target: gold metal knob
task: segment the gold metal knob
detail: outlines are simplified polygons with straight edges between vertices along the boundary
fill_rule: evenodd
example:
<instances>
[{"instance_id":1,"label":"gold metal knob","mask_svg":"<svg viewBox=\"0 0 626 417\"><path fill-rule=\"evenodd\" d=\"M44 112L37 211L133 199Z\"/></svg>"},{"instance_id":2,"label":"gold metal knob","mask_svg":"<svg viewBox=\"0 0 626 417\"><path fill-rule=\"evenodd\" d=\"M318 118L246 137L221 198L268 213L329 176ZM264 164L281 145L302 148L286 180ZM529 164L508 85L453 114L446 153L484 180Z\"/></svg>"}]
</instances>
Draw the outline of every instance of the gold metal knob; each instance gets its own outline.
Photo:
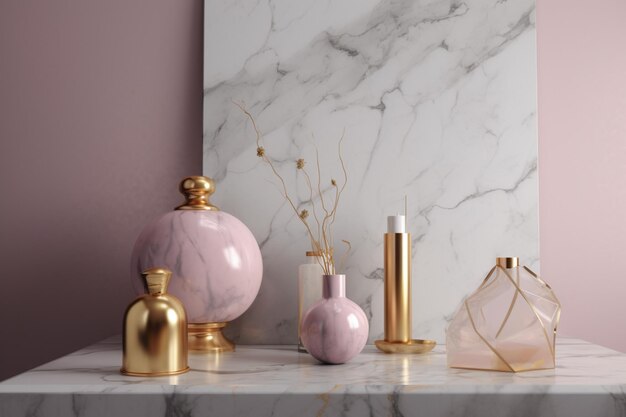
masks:
<instances>
[{"instance_id":1,"label":"gold metal knob","mask_svg":"<svg viewBox=\"0 0 626 417\"><path fill-rule=\"evenodd\" d=\"M170 270L163 268L150 268L142 273L143 278L147 288L147 292L151 295L156 296L161 295L167 292L167 289L172 273Z\"/></svg>"},{"instance_id":2,"label":"gold metal knob","mask_svg":"<svg viewBox=\"0 0 626 417\"><path fill-rule=\"evenodd\" d=\"M215 183L213 179L203 176L191 176L183 179L179 187L180 192L185 196L187 202L175 208L178 210L211 210L215 211L220 210L209 202L209 198L215 191Z\"/></svg>"},{"instance_id":3,"label":"gold metal knob","mask_svg":"<svg viewBox=\"0 0 626 417\"><path fill-rule=\"evenodd\" d=\"M514 268L518 266L519 266L519 258L517 257L497 257L496 260L496 265L506 269Z\"/></svg>"}]
</instances>

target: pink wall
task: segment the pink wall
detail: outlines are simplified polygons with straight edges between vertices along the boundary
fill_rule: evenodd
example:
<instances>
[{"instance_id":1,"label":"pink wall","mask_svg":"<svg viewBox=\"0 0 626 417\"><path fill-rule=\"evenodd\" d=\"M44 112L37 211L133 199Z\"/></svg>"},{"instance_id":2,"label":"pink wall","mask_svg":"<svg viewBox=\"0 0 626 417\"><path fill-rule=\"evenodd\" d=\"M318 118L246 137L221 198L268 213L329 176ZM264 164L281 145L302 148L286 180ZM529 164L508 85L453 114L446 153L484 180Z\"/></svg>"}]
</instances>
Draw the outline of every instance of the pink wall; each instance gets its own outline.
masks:
<instances>
[{"instance_id":1,"label":"pink wall","mask_svg":"<svg viewBox=\"0 0 626 417\"><path fill-rule=\"evenodd\" d=\"M565 0L537 0L538 57L541 262L542 274L553 286L563 305L561 332L626 351L626 327L623 323L626 311L626 214L626 3L622 0L601 0L593 2Z\"/></svg>"},{"instance_id":2,"label":"pink wall","mask_svg":"<svg viewBox=\"0 0 626 417\"><path fill-rule=\"evenodd\" d=\"M121 331L123 309L133 297L128 276L131 246L146 220L172 208L180 201L176 187L182 176L201 173L202 125L202 0L117 0L95 1L69 0L2 0L0 6L0 278L2 293L0 300L0 379Z\"/></svg>"}]
</instances>

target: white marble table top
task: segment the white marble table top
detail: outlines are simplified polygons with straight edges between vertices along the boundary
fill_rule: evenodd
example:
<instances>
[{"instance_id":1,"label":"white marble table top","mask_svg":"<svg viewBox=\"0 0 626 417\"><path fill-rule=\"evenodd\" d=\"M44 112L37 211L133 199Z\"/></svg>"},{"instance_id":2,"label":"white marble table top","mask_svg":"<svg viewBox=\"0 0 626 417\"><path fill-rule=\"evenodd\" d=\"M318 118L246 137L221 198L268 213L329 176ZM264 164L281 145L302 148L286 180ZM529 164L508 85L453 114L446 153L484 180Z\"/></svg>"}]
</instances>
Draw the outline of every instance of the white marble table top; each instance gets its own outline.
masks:
<instances>
[{"instance_id":1,"label":"white marble table top","mask_svg":"<svg viewBox=\"0 0 626 417\"><path fill-rule=\"evenodd\" d=\"M174 377L138 378L119 375L121 352L120 338L115 337L78 351L0 383L0 416L206 416L346 416L477 415L553 416L626 415L626 355L600 346L574 339L560 339L557 344L557 369L534 371L518 374L450 369L446 367L445 348L440 345L428 355L386 355L369 346L356 358L344 365L320 365L309 355L297 352L293 346L237 346L237 352L219 355L190 354L190 373Z\"/></svg>"}]
</instances>

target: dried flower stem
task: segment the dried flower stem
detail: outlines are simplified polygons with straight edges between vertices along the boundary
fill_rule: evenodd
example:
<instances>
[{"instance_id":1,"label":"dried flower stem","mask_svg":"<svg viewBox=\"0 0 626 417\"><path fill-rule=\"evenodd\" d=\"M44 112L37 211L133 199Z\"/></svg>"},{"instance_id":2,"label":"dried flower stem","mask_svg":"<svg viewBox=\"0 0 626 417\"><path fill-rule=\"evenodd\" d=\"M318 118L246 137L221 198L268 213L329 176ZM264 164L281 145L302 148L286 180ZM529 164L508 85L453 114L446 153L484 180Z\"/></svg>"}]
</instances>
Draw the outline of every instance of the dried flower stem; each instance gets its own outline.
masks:
<instances>
[{"instance_id":1,"label":"dried flower stem","mask_svg":"<svg viewBox=\"0 0 626 417\"><path fill-rule=\"evenodd\" d=\"M351 244L350 242L346 240L342 240L342 242L346 244L348 248L347 250L342 257L340 261L339 268L342 269L344 263L347 257L347 256L351 250Z\"/></svg>"},{"instance_id":2,"label":"dried flower stem","mask_svg":"<svg viewBox=\"0 0 626 417\"><path fill-rule=\"evenodd\" d=\"M321 232L321 224L318 217L316 207L314 203L313 205L313 189L310 177L306 169L302 169L303 172L307 183L308 189L309 187L310 196L309 200L311 203L313 215L317 225L317 236L319 236Z\"/></svg>"},{"instance_id":3,"label":"dried flower stem","mask_svg":"<svg viewBox=\"0 0 626 417\"><path fill-rule=\"evenodd\" d=\"M338 154L341 166L344 176L344 182L340 190L338 188L335 180L332 181L334 187L336 191L335 205L333 209L333 215L331 221L329 225L329 232L333 229L331 228L335 221L338 203L348 181L348 176L344 160L342 154L342 143L344 139L345 135L345 128L338 143ZM348 244L348 250L346 254L351 250L351 245L349 241L341 240ZM332 242L332 233L330 233L330 238Z\"/></svg>"},{"instance_id":4,"label":"dried flower stem","mask_svg":"<svg viewBox=\"0 0 626 417\"><path fill-rule=\"evenodd\" d=\"M317 177L318 181L317 186L318 194L324 214L321 227L322 231L320 238L325 248L330 248L328 256L329 256L329 264L328 273L333 274L335 273L334 256L332 249L332 233L329 228L329 224L326 222L334 215L333 211L329 212L325 204L324 195L321 188L321 170L320 166L319 149L314 143L316 158ZM337 203L332 206L336 207Z\"/></svg>"},{"instance_id":5,"label":"dried flower stem","mask_svg":"<svg viewBox=\"0 0 626 417\"><path fill-rule=\"evenodd\" d=\"M296 160L296 168L303 172L309 192L309 201L317 227L317 234L314 234L307 220L309 213L305 208L299 212L297 206L289 195L285 181L278 171L261 144L262 136L254 118L243 105L233 102L246 116L251 122L256 134L257 156L269 165L273 173L280 181L282 188L282 194L296 215L304 225L310 238L313 250L321 254L317 259L325 274L335 274L336 272L332 242L332 226L336 218L339 201L347 183L348 177L341 146L345 135L345 130L339 141L338 147L339 157L344 176L344 181L340 189L333 178L330 183L335 189L334 202L331 198L331 205L327 207L322 190L319 151L315 145L317 177L317 193L323 212L321 223L316 208L314 190L310 175L305 168L305 160L301 158ZM341 261L341 265L351 250L350 242L343 240L348 245L348 250L344 254Z\"/></svg>"},{"instance_id":6,"label":"dried flower stem","mask_svg":"<svg viewBox=\"0 0 626 417\"><path fill-rule=\"evenodd\" d=\"M242 106L235 102L234 104L238 106L241 110L249 119L253 125L256 134L257 152L257 156L261 157L270 167L275 175L277 176L281 183L283 191L283 195L288 202L295 213L305 226L310 236L314 236L309 226L305 216L301 216L296 206L288 194L286 183L280 174L279 174L271 160L266 154L263 147L260 144L261 138L261 134L252 115ZM317 242L313 241L316 250L321 251L322 249Z\"/></svg>"}]
</instances>

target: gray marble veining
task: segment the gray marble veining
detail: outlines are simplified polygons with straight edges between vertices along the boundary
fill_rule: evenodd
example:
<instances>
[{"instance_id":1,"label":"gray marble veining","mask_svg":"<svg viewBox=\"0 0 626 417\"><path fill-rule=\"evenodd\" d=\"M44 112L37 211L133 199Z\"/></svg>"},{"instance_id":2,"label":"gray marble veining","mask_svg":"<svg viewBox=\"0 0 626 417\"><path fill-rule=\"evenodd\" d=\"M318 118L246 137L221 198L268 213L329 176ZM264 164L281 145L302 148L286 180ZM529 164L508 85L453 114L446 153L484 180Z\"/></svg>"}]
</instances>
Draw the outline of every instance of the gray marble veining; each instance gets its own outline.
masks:
<instances>
[{"instance_id":1,"label":"gray marble veining","mask_svg":"<svg viewBox=\"0 0 626 417\"><path fill-rule=\"evenodd\" d=\"M345 130L344 150L350 179L336 221L335 237L352 241L353 250L344 268L348 278L348 296L362 306L370 320L370 342L383 336L383 238L386 216L402 212L404 195L409 199L409 226L414 248L413 335L443 342L445 325L464 296L477 286L498 256L519 256L527 266L538 268L535 0L235 0L231 1L205 0L204 173L218 181L214 202L246 223L260 243L264 259L264 281L253 307L230 327L230 334L241 343L296 343L296 266L303 261L308 242L303 228L284 201L269 168L257 158L253 128L232 101L243 102L255 116L264 135L264 146L296 196L297 204L306 209L309 196L303 178L296 173L295 160L303 156L314 173L314 142L322 154L322 187L331 198L330 179L342 178L337 159L337 141Z\"/></svg>"},{"instance_id":2,"label":"gray marble veining","mask_svg":"<svg viewBox=\"0 0 626 417\"><path fill-rule=\"evenodd\" d=\"M237 352L216 356L190 354L191 372L177 377L135 378L120 375L121 345L119 338L112 338L86 348L0 383L0 416L14 417L187 416L251 417L332 416L488 416L626 416L626 355L576 339L558 339L557 344L557 369L534 371L517 374L450 369L446 367L444 347L440 345L428 355L385 355L371 346L349 363L335 366L319 364L307 354L298 353L293 346L238 346Z\"/></svg>"}]
</instances>

